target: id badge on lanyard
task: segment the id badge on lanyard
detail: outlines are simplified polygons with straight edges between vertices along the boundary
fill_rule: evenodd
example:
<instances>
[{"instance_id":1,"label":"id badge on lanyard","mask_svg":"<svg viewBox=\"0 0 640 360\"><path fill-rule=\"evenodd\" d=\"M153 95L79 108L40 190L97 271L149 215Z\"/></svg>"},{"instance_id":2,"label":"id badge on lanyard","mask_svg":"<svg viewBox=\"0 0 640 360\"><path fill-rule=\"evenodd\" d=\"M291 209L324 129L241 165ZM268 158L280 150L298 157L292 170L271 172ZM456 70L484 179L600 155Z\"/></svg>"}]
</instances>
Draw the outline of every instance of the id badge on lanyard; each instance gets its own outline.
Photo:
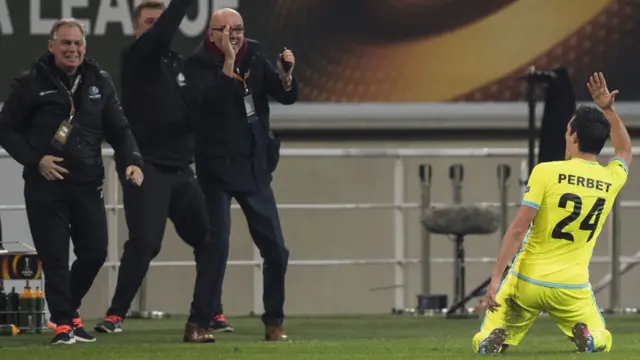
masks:
<instances>
[{"instance_id":1,"label":"id badge on lanyard","mask_svg":"<svg viewBox=\"0 0 640 360\"><path fill-rule=\"evenodd\" d=\"M248 85L246 80L249 74L247 74L243 77L234 72L233 77L238 80L241 81L244 87L244 102L245 110L247 118L247 121L251 122L256 114L255 109L254 102L251 91L249 90Z\"/></svg>"},{"instance_id":2,"label":"id badge on lanyard","mask_svg":"<svg viewBox=\"0 0 640 360\"><path fill-rule=\"evenodd\" d=\"M244 100L245 110L248 118L252 117L256 115L254 103L252 95L252 94L248 89L245 91Z\"/></svg>"},{"instance_id":3,"label":"id badge on lanyard","mask_svg":"<svg viewBox=\"0 0 640 360\"><path fill-rule=\"evenodd\" d=\"M54 136L51 142L52 146L58 150L62 151L73 129L73 125L72 122L75 116L76 112L74 103L73 96L77 89L81 80L81 75L78 75L76 78L70 91L68 91L70 101L71 105L70 111L69 118L61 123Z\"/></svg>"}]
</instances>

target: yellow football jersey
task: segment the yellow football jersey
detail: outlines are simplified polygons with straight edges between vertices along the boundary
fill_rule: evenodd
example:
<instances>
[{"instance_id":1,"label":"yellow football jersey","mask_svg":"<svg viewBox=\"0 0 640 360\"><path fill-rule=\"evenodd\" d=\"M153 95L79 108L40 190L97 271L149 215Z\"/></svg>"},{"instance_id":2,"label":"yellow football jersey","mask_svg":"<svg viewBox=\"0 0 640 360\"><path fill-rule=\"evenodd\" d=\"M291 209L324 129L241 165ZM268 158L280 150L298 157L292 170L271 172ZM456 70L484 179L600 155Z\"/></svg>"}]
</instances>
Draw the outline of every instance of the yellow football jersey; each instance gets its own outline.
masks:
<instances>
[{"instance_id":1,"label":"yellow football jersey","mask_svg":"<svg viewBox=\"0 0 640 360\"><path fill-rule=\"evenodd\" d=\"M523 280L543 286L562 288L581 288L589 286L589 273L588 268L594 246L617 195L627 180L628 167L624 160L616 157L605 168L598 163L579 159L542 163L535 166L528 182L522 204L538 210L524 241L523 247L514 261L511 273Z\"/></svg>"}]
</instances>

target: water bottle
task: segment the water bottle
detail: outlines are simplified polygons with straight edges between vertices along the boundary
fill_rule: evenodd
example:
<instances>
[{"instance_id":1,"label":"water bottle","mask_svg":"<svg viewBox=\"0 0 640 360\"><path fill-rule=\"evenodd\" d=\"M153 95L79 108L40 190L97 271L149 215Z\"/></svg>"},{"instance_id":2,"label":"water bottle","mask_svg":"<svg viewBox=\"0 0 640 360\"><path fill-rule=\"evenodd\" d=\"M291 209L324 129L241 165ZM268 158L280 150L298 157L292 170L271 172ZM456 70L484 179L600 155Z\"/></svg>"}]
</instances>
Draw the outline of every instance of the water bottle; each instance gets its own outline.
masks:
<instances>
[{"instance_id":1,"label":"water bottle","mask_svg":"<svg viewBox=\"0 0 640 360\"><path fill-rule=\"evenodd\" d=\"M0 325L8 324L6 310L7 312L7 295L4 290L4 284L2 280L0 280Z\"/></svg>"},{"instance_id":2,"label":"water bottle","mask_svg":"<svg viewBox=\"0 0 640 360\"><path fill-rule=\"evenodd\" d=\"M34 294L35 300L35 312L36 310L35 319L36 317L35 325L37 329L41 329L44 325L44 310L45 300L44 295L40 288L41 287L36 287L36 290Z\"/></svg>"},{"instance_id":3,"label":"water bottle","mask_svg":"<svg viewBox=\"0 0 640 360\"><path fill-rule=\"evenodd\" d=\"M19 327L18 321L19 301L19 296L16 292L14 287L12 287L12 291L7 295L7 324L11 324Z\"/></svg>"},{"instance_id":4,"label":"water bottle","mask_svg":"<svg viewBox=\"0 0 640 360\"><path fill-rule=\"evenodd\" d=\"M14 325L10 324L2 324L4 325L0 325L0 336L15 336L19 334L20 332L18 328Z\"/></svg>"},{"instance_id":5,"label":"water bottle","mask_svg":"<svg viewBox=\"0 0 640 360\"><path fill-rule=\"evenodd\" d=\"M18 322L18 327L30 330L35 330L35 302L34 293L31 289L29 285L26 285L22 293L20 294L19 299L20 314Z\"/></svg>"}]
</instances>

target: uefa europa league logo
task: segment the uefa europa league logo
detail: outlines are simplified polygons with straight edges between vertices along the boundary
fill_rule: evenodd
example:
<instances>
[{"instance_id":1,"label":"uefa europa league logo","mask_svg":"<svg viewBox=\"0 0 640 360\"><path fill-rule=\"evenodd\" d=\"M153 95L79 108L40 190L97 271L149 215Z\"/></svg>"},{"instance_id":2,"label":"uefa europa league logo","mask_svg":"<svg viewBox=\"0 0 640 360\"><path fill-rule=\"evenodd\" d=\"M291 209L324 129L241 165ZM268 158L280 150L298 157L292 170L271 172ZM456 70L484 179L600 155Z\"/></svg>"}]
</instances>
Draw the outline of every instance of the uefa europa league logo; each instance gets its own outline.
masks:
<instances>
[{"instance_id":1,"label":"uefa europa league logo","mask_svg":"<svg viewBox=\"0 0 640 360\"><path fill-rule=\"evenodd\" d=\"M24 260L24 267L21 271L21 273L22 277L29 278L31 278L33 275L33 271L30 267L30 260L32 260L28 257L25 257Z\"/></svg>"}]
</instances>

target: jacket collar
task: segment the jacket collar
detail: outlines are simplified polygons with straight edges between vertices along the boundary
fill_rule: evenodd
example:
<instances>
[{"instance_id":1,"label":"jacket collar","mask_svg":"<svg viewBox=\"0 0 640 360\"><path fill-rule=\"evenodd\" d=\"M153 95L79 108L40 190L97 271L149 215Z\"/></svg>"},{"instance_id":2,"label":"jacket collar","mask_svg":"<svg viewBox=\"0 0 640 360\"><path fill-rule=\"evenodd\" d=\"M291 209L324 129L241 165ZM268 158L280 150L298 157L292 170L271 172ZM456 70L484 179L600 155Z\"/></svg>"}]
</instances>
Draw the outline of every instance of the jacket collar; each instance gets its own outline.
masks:
<instances>
[{"instance_id":1,"label":"jacket collar","mask_svg":"<svg viewBox=\"0 0 640 360\"><path fill-rule=\"evenodd\" d=\"M65 86L70 87L73 80L76 76L69 76L64 72L57 66L56 66L53 54L47 51L43 53L38 57L37 64L38 65L46 70L50 76L52 76L62 81ZM80 74L84 74L87 69L93 66L93 62L85 57L84 61L77 70L76 75Z\"/></svg>"},{"instance_id":2,"label":"jacket collar","mask_svg":"<svg viewBox=\"0 0 640 360\"><path fill-rule=\"evenodd\" d=\"M38 57L38 62L46 68L53 73L57 75L61 74L66 75L59 67L55 65L55 62L53 54L47 51L43 53ZM92 61L85 58L82 63L77 70L76 74L82 74L85 68L88 67L88 63Z\"/></svg>"}]
</instances>

